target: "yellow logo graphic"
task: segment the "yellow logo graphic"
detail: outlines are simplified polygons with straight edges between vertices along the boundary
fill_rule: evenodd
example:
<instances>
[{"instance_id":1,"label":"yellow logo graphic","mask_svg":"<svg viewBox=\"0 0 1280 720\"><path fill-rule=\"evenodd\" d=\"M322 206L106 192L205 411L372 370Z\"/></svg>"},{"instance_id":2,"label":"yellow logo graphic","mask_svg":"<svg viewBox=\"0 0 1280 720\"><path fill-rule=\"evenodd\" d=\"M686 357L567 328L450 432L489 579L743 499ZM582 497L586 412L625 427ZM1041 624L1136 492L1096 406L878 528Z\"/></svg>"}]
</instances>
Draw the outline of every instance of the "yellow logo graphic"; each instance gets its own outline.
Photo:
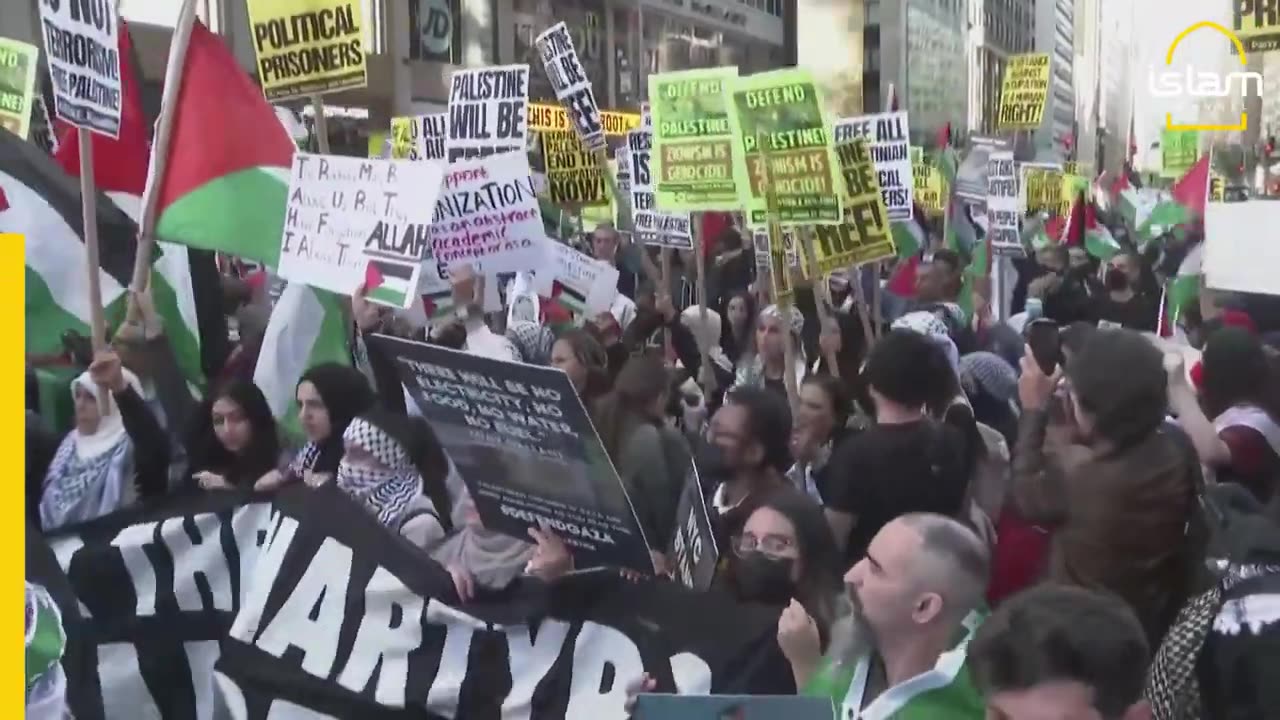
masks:
<instances>
[{"instance_id":1,"label":"yellow logo graphic","mask_svg":"<svg viewBox=\"0 0 1280 720\"><path fill-rule=\"evenodd\" d=\"M1167 71L1157 74L1154 67L1149 74L1149 89L1156 97L1226 97L1232 93L1233 81L1239 81L1242 94L1247 96L1250 83L1254 84L1259 95L1262 91L1262 77L1260 73L1243 71L1226 73L1198 72L1189 66L1183 72ZM1231 41L1237 52L1242 67L1247 67L1244 45L1236 34L1219 24L1211 21L1202 21L1190 26L1175 38L1166 55L1166 66L1172 66L1174 53L1183 39L1198 29L1207 28L1215 30ZM1237 125L1178 124L1173 121L1171 112L1166 114L1166 129L1173 130L1225 131L1243 131L1247 125L1247 113L1242 111Z\"/></svg>"}]
</instances>

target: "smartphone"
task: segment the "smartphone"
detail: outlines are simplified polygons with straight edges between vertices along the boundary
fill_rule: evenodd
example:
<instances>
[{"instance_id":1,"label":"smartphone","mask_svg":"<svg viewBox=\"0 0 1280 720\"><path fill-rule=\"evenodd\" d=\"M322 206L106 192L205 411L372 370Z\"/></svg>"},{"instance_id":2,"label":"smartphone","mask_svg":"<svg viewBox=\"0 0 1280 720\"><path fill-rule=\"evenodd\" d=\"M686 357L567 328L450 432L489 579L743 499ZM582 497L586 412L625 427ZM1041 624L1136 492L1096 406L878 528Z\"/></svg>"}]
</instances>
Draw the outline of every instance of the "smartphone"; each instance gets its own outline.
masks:
<instances>
[{"instance_id":1,"label":"smartphone","mask_svg":"<svg viewBox=\"0 0 1280 720\"><path fill-rule=\"evenodd\" d=\"M1044 319L1031 322L1027 328L1027 342L1038 365L1046 375L1051 375L1061 362L1061 342L1059 328L1056 323L1051 320Z\"/></svg>"}]
</instances>

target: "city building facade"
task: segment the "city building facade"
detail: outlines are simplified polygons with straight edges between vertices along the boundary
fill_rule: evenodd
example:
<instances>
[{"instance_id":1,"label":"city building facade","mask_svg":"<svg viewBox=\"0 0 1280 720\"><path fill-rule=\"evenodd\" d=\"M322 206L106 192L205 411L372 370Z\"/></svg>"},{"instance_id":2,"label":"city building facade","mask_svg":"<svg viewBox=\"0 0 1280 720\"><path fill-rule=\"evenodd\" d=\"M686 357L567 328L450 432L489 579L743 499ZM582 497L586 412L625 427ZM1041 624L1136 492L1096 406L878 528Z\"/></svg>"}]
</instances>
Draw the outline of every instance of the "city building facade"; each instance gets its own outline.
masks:
<instances>
[{"instance_id":1,"label":"city building facade","mask_svg":"<svg viewBox=\"0 0 1280 720\"><path fill-rule=\"evenodd\" d=\"M1051 65L1049 92L1043 120L1039 129L1033 133L1037 157L1049 160L1064 160L1067 146L1073 146L1077 135L1074 72L1075 53L1074 48L1075 25L1074 16L1076 0L1036 0L1035 26L1035 51L1049 54Z\"/></svg>"},{"instance_id":2,"label":"city building facade","mask_svg":"<svg viewBox=\"0 0 1280 720\"><path fill-rule=\"evenodd\" d=\"M998 110L1002 83L1009 56L1034 51L1035 0L970 0L968 11L969 32L967 45L970 71L968 86L968 124L973 131L988 134L998 132Z\"/></svg>"},{"instance_id":3,"label":"city building facade","mask_svg":"<svg viewBox=\"0 0 1280 720\"><path fill-rule=\"evenodd\" d=\"M957 137L964 137L968 131L969 109L969 64L966 50L969 0L866 0L864 39L864 105L868 110L883 109L896 97L898 108L909 112L912 143L931 146L939 129L950 123Z\"/></svg>"}]
</instances>

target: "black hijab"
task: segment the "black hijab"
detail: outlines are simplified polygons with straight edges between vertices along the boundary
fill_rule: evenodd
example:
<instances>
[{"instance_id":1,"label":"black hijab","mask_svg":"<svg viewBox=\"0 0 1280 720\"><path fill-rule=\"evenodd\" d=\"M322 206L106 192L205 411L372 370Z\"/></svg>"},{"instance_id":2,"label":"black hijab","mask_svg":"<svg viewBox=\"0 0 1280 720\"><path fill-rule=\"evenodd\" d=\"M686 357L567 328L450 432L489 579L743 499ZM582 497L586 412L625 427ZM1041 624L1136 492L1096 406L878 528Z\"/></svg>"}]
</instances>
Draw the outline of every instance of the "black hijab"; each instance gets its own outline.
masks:
<instances>
[{"instance_id":1,"label":"black hijab","mask_svg":"<svg viewBox=\"0 0 1280 720\"><path fill-rule=\"evenodd\" d=\"M344 453L343 433L354 418L375 406L375 396L365 376L352 367L335 363L326 363L312 368L303 375L298 384L309 382L314 385L328 412L331 430L328 437L316 443L318 454L308 468L314 472L331 474L336 473L338 465Z\"/></svg>"}]
</instances>

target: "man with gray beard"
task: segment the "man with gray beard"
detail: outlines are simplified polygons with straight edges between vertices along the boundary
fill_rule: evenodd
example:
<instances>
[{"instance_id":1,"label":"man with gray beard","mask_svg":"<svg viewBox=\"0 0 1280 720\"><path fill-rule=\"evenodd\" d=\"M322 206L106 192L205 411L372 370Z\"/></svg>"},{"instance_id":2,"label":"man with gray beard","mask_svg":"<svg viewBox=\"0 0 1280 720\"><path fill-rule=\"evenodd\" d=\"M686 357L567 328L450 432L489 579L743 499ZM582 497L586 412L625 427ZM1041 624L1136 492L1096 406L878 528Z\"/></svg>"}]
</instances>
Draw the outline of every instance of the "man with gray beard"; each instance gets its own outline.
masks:
<instances>
[{"instance_id":1,"label":"man with gray beard","mask_svg":"<svg viewBox=\"0 0 1280 720\"><path fill-rule=\"evenodd\" d=\"M814 624L799 605L793 603L779 619L778 643L791 664L797 687L803 695L830 697L840 709L839 717L878 720L946 717L950 720L984 719L985 707L965 668L967 642L983 618L979 611L988 580L990 561L987 547L967 526L942 515L920 513L903 515L884 526L874 537L864 558L845 574L850 610L834 625L827 653L820 657Z\"/></svg>"}]
</instances>

